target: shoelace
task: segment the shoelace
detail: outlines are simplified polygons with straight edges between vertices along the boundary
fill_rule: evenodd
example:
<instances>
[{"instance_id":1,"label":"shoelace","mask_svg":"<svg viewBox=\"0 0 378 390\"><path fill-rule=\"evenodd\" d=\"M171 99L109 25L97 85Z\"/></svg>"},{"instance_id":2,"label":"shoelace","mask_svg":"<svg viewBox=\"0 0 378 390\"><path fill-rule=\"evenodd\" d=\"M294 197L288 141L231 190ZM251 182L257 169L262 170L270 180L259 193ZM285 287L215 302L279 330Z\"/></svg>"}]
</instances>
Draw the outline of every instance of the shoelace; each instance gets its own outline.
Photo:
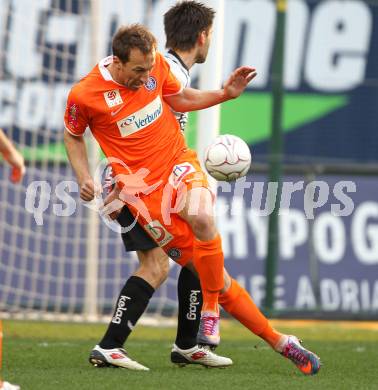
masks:
<instances>
[{"instance_id":1,"label":"shoelace","mask_svg":"<svg viewBox=\"0 0 378 390\"><path fill-rule=\"evenodd\" d=\"M295 361L297 364L304 365L308 362L308 357L304 354L302 349L297 346L293 343L292 343L287 346L287 351L285 351L284 355L289 358Z\"/></svg>"},{"instance_id":2,"label":"shoelace","mask_svg":"<svg viewBox=\"0 0 378 390\"><path fill-rule=\"evenodd\" d=\"M214 316L205 316L207 317L203 317L203 321L201 321L201 326L203 333L209 335L213 335L217 334L217 328L218 318Z\"/></svg>"}]
</instances>

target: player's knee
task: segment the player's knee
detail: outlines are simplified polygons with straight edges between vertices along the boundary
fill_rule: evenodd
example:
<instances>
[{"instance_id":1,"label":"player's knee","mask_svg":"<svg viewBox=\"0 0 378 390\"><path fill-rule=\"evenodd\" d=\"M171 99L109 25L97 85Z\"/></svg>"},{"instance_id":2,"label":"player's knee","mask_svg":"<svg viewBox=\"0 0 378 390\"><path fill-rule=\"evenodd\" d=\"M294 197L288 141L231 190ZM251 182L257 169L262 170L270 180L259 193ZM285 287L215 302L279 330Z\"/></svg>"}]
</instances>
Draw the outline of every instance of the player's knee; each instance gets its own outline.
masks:
<instances>
[{"instance_id":1,"label":"player's knee","mask_svg":"<svg viewBox=\"0 0 378 390\"><path fill-rule=\"evenodd\" d=\"M152 278L155 282L155 286L159 286L167 279L168 275L168 267L163 266L160 264L155 264L153 268L150 269L150 273Z\"/></svg>"},{"instance_id":2,"label":"player's knee","mask_svg":"<svg viewBox=\"0 0 378 390\"><path fill-rule=\"evenodd\" d=\"M224 285L221 291L221 294L223 294L228 291L231 286L232 280L230 276L226 270L225 268L224 271Z\"/></svg>"},{"instance_id":3,"label":"player's knee","mask_svg":"<svg viewBox=\"0 0 378 390\"><path fill-rule=\"evenodd\" d=\"M215 222L213 217L203 212L199 212L197 216L194 219L192 223L192 228L195 236L200 240L206 241L212 239L216 236L217 232Z\"/></svg>"},{"instance_id":4,"label":"player's knee","mask_svg":"<svg viewBox=\"0 0 378 390\"><path fill-rule=\"evenodd\" d=\"M167 279L169 272L169 260L167 256L165 255L164 257L157 259L156 264L157 274L160 275L160 283L162 283Z\"/></svg>"}]
</instances>

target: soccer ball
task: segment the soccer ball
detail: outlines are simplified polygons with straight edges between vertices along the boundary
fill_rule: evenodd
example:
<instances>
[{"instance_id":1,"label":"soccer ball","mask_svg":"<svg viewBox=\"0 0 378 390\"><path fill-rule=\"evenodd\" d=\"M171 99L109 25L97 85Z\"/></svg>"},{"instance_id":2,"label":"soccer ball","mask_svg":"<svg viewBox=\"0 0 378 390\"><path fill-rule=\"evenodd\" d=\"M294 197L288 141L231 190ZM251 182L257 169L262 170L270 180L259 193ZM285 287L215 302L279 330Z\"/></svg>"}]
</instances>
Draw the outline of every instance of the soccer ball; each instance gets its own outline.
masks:
<instances>
[{"instance_id":1,"label":"soccer ball","mask_svg":"<svg viewBox=\"0 0 378 390\"><path fill-rule=\"evenodd\" d=\"M233 181L246 175L250 167L251 161L251 154L248 145L239 137L232 135L220 135L206 148L204 156L204 164L209 174L218 181Z\"/></svg>"}]
</instances>

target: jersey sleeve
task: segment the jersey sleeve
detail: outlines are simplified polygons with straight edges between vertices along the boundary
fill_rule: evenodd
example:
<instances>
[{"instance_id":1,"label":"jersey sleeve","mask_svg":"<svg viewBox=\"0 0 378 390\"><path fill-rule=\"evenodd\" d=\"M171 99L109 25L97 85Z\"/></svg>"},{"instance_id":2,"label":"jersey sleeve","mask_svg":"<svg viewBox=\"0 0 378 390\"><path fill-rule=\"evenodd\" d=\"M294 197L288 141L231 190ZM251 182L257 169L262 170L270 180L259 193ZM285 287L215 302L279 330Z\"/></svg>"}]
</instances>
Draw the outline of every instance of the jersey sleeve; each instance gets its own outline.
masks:
<instances>
[{"instance_id":1,"label":"jersey sleeve","mask_svg":"<svg viewBox=\"0 0 378 390\"><path fill-rule=\"evenodd\" d=\"M71 134L75 136L82 136L84 133L88 125L88 120L84 106L80 102L78 95L72 88L68 96L66 108L64 118L65 127L67 131Z\"/></svg>"},{"instance_id":2,"label":"jersey sleeve","mask_svg":"<svg viewBox=\"0 0 378 390\"><path fill-rule=\"evenodd\" d=\"M162 90L163 96L167 96L179 94L183 89L183 87L181 83L176 77L173 73L170 68L170 66L166 60L162 56L162 61L164 69L166 72L166 77L164 81Z\"/></svg>"}]
</instances>

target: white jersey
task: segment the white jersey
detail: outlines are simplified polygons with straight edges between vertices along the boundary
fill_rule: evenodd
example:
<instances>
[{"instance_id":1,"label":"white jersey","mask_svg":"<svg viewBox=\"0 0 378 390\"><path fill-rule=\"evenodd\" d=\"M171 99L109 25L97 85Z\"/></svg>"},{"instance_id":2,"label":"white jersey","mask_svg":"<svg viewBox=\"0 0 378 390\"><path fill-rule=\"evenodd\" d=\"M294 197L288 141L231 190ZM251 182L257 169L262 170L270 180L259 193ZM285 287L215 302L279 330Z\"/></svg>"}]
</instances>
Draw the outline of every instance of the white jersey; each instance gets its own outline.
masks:
<instances>
[{"instance_id":1,"label":"white jersey","mask_svg":"<svg viewBox=\"0 0 378 390\"><path fill-rule=\"evenodd\" d=\"M190 79L189 70L177 54L174 51L170 50L165 54L165 58L169 64L172 72L177 79L181 82L183 88L190 87ZM180 125L182 131L184 131L186 125L188 120L188 112L182 113L173 111Z\"/></svg>"}]
</instances>

